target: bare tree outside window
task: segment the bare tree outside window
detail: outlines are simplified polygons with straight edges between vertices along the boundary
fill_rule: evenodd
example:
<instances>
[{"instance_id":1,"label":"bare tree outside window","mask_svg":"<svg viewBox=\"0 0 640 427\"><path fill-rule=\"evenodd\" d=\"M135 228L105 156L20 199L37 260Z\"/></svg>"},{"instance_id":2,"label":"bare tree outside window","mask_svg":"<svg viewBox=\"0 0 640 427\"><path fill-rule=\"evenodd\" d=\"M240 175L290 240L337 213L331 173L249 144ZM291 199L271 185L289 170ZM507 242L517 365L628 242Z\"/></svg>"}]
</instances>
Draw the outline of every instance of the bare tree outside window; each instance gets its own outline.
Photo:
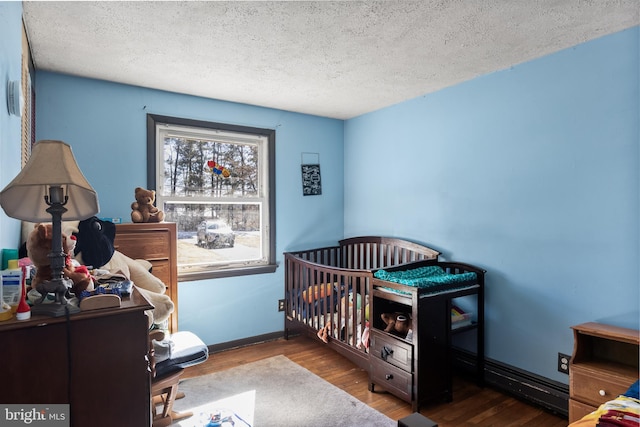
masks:
<instances>
[{"instance_id":1,"label":"bare tree outside window","mask_svg":"<svg viewBox=\"0 0 640 427\"><path fill-rule=\"evenodd\" d=\"M153 158L156 167L153 173L157 195L157 204L165 213L165 220L178 223L178 267L181 280L196 277L212 277L263 272L262 267L274 270L274 181L273 165L275 140L275 131L150 115L148 126L148 139L153 133Z\"/></svg>"}]
</instances>

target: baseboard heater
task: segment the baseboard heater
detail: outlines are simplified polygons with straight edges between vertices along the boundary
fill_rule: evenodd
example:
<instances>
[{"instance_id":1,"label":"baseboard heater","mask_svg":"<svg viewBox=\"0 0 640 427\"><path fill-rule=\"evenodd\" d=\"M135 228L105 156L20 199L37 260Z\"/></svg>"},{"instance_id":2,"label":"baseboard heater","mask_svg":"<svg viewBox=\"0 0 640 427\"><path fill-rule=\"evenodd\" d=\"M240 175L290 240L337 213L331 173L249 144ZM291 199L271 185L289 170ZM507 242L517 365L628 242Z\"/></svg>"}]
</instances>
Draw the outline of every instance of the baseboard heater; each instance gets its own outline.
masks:
<instances>
[{"instance_id":1,"label":"baseboard heater","mask_svg":"<svg viewBox=\"0 0 640 427\"><path fill-rule=\"evenodd\" d=\"M485 359L485 384L496 388L509 394L562 416L568 417L569 386L564 384L491 359ZM475 372L475 360L472 354L464 350L453 349L453 364L456 369L470 374Z\"/></svg>"}]
</instances>

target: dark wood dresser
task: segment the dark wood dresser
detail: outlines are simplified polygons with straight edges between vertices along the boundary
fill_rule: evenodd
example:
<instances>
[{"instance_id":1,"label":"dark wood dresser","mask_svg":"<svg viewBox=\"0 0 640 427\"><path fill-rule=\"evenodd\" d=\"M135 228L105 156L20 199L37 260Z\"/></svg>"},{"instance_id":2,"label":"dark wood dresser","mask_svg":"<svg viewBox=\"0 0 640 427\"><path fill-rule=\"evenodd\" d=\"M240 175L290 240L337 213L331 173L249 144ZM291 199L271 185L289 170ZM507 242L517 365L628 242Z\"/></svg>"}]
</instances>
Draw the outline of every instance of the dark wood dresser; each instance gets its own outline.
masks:
<instances>
[{"instance_id":1,"label":"dark wood dresser","mask_svg":"<svg viewBox=\"0 0 640 427\"><path fill-rule=\"evenodd\" d=\"M115 249L133 259L144 259L152 263L152 274L159 278L167 287L166 293L174 303L174 311L169 320L169 330L175 333L178 329L178 300L177 277L177 238L176 223L162 222L160 223L129 223L116 225Z\"/></svg>"},{"instance_id":2,"label":"dark wood dresser","mask_svg":"<svg viewBox=\"0 0 640 427\"><path fill-rule=\"evenodd\" d=\"M390 272L422 266L437 265L452 274L475 272L478 280L467 286L444 285L436 292L430 292L429 288L417 288L373 278L371 282L371 316L369 390L374 392L377 385L398 397L412 404L412 411L418 412L421 405L430 400L439 399L452 400L453 393L452 374L452 336L467 332L475 334L475 349L476 381L482 386L484 379L484 270L466 264L427 260L385 269ZM381 318L381 313L407 313L412 320L412 339L402 338L384 330L386 326ZM471 298L475 311L475 321L459 326L452 324L451 309L456 298Z\"/></svg>"},{"instance_id":3,"label":"dark wood dresser","mask_svg":"<svg viewBox=\"0 0 640 427\"><path fill-rule=\"evenodd\" d=\"M71 427L139 427L150 426L151 415L150 400L150 380L148 359L148 322L144 311L152 307L147 300L134 291L130 298L123 299L121 307L79 312L69 317L57 317L33 316L30 320L22 321L12 320L0 322L0 376L3 380L3 385L0 389L0 401L4 404L69 404Z\"/></svg>"}]
</instances>

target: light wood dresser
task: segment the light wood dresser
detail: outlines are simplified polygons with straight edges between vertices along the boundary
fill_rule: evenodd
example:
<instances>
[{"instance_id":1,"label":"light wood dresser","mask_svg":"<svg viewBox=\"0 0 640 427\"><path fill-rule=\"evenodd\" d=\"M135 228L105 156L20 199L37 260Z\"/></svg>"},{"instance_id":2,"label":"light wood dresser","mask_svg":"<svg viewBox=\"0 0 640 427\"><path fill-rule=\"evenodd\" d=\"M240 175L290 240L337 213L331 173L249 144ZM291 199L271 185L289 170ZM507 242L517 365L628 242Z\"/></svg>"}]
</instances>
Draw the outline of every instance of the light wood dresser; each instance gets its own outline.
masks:
<instances>
[{"instance_id":1,"label":"light wood dresser","mask_svg":"<svg viewBox=\"0 0 640 427\"><path fill-rule=\"evenodd\" d=\"M570 364L570 385L569 418L570 423L597 409L599 405L615 398L626 391L639 377L639 346L640 338L638 330L591 322L578 325L572 327L574 334L574 349Z\"/></svg>"},{"instance_id":2,"label":"light wood dresser","mask_svg":"<svg viewBox=\"0 0 640 427\"><path fill-rule=\"evenodd\" d=\"M171 332L176 332L178 328L177 249L177 231L175 223L162 222L160 223L128 223L116 225L115 249L134 259L144 259L152 263L152 274L164 282L167 287L166 293L174 303L174 311L169 320L169 328Z\"/></svg>"}]
</instances>

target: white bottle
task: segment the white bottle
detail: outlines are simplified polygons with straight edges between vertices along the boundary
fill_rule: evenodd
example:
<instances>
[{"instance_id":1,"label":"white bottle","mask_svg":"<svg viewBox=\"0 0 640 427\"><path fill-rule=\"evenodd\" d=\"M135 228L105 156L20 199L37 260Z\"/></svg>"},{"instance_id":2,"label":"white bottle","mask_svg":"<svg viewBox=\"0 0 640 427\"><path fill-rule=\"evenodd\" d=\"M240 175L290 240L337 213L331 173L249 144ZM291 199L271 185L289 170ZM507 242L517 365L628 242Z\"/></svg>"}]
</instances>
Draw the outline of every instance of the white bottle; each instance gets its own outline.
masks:
<instances>
[{"instance_id":1,"label":"white bottle","mask_svg":"<svg viewBox=\"0 0 640 427\"><path fill-rule=\"evenodd\" d=\"M9 320L13 317L10 306L4 303L3 295L2 276L1 274L0 276L0 321L4 321Z\"/></svg>"},{"instance_id":2,"label":"white bottle","mask_svg":"<svg viewBox=\"0 0 640 427\"><path fill-rule=\"evenodd\" d=\"M2 279L2 292L3 302L9 305L11 308L12 313L15 313L20 302L21 294L22 273L22 269L18 267L18 260L8 260L8 269L1 271Z\"/></svg>"}]
</instances>

